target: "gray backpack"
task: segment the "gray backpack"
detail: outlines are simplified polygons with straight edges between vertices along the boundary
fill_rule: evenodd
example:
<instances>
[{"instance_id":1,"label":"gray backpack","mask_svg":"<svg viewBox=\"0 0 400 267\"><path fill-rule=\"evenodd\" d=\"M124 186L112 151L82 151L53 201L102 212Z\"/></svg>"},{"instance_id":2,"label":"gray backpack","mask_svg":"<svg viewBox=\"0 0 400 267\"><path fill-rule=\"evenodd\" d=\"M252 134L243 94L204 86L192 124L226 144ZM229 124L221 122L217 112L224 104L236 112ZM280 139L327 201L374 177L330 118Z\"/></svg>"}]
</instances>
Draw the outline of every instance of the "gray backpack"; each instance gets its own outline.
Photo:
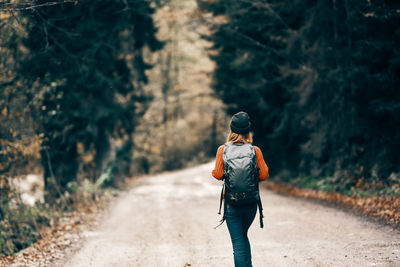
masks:
<instances>
[{"instance_id":1,"label":"gray backpack","mask_svg":"<svg viewBox=\"0 0 400 267\"><path fill-rule=\"evenodd\" d=\"M238 144L226 143L223 153L224 169L225 193L225 200L232 205L245 205L254 203L258 203L259 197L258 182L259 182L257 165L255 151L252 145L248 143Z\"/></svg>"},{"instance_id":2,"label":"gray backpack","mask_svg":"<svg viewBox=\"0 0 400 267\"><path fill-rule=\"evenodd\" d=\"M258 204L260 215L260 225L263 229L262 212L262 206L259 194L259 169L257 166L256 155L254 147L249 143L236 144L226 143L223 151L224 171L223 179L224 183L221 193L219 214L221 214L221 210L223 194L225 190L225 203L235 206L243 206L256 203ZM225 218L223 217L220 224L222 224Z\"/></svg>"}]
</instances>

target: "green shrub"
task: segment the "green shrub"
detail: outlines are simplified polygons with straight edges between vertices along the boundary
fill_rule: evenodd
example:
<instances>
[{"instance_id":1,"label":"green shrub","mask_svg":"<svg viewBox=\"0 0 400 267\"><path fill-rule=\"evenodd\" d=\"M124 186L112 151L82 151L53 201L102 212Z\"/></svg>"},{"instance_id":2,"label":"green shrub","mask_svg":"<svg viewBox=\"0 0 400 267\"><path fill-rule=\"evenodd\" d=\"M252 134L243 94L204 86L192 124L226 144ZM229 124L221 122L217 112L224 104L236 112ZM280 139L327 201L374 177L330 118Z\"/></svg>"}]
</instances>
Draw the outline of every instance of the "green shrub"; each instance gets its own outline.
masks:
<instances>
[{"instance_id":1,"label":"green shrub","mask_svg":"<svg viewBox=\"0 0 400 267\"><path fill-rule=\"evenodd\" d=\"M34 207L30 207L20 203L15 203L2 207L3 216L0 219L0 256L10 255L30 245L35 242L41 237L40 235L39 228L43 226L48 226L50 221L50 217L55 215L50 213L44 205L38 205Z\"/></svg>"}]
</instances>

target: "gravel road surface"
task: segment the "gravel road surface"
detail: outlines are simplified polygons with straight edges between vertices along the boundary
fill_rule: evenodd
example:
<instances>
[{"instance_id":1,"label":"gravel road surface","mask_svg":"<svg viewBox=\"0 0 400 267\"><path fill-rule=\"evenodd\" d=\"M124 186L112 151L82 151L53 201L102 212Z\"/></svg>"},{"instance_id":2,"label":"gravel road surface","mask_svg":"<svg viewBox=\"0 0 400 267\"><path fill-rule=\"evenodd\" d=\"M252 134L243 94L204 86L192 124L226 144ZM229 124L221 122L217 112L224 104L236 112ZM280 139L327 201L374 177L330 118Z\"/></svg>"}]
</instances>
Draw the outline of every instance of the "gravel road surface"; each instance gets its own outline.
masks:
<instances>
[{"instance_id":1,"label":"gravel road surface","mask_svg":"<svg viewBox=\"0 0 400 267\"><path fill-rule=\"evenodd\" d=\"M233 266L232 246L225 223L216 229L212 228L218 224L220 217L217 213L221 183L213 178L210 173L214 163L208 163L197 167L138 179L133 187L112 204L95 230L83 233L87 238L79 251L64 266L123 266L158 267L169 266L174 267L195 266ZM260 229L257 215L249 232L252 249L254 267L277 266L400 266L400 232L391 228L376 224L361 217L335 208L302 199L282 196L262 188L261 194L264 207L264 229Z\"/></svg>"}]
</instances>

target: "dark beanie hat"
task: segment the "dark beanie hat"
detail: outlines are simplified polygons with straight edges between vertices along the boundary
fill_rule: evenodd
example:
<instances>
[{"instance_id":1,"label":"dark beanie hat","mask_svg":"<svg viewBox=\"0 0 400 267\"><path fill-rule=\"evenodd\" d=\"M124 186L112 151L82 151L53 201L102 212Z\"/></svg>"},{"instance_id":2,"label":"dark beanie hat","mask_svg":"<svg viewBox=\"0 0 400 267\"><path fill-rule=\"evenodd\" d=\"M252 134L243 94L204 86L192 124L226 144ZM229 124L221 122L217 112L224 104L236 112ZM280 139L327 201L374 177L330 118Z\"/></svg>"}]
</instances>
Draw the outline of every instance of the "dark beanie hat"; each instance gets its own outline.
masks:
<instances>
[{"instance_id":1,"label":"dark beanie hat","mask_svg":"<svg viewBox=\"0 0 400 267\"><path fill-rule=\"evenodd\" d=\"M245 112L241 111L233 115L231 120L230 127L231 131L235 133L242 134L246 134L250 131L250 127L251 125L249 115Z\"/></svg>"}]
</instances>

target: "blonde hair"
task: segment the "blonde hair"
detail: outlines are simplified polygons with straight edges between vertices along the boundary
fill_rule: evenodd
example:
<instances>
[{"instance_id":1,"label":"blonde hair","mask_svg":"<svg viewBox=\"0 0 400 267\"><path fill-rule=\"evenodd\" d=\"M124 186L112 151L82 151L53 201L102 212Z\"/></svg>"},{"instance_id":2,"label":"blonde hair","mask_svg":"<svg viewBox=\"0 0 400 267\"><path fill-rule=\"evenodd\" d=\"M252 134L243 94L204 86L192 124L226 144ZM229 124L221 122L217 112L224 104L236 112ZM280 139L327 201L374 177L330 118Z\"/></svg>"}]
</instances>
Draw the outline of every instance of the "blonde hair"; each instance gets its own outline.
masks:
<instances>
[{"instance_id":1,"label":"blonde hair","mask_svg":"<svg viewBox=\"0 0 400 267\"><path fill-rule=\"evenodd\" d=\"M241 134L235 133L231 131L229 133L226 141L229 143L242 142L252 143L253 141L251 133L249 132L246 134Z\"/></svg>"}]
</instances>

